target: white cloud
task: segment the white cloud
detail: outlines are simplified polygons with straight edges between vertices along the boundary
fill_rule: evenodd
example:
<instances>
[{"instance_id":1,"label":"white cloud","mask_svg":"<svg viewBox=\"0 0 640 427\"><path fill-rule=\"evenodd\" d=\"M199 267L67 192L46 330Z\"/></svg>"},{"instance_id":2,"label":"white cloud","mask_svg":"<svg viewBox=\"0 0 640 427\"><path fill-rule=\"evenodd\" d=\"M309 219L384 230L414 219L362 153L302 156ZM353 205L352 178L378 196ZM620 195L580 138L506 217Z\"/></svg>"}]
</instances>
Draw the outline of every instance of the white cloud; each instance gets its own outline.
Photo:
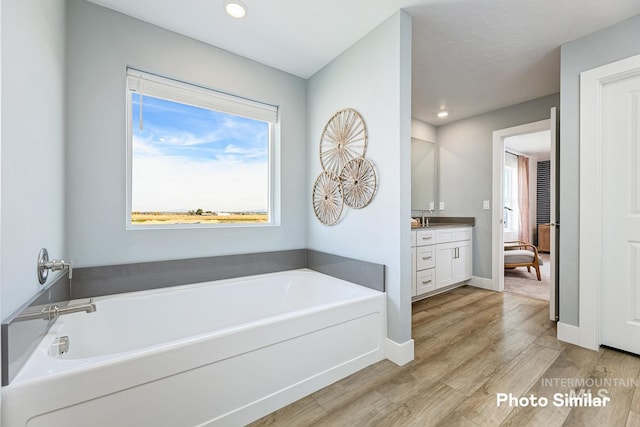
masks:
<instances>
[{"instance_id":1,"label":"white cloud","mask_svg":"<svg viewBox=\"0 0 640 427\"><path fill-rule=\"evenodd\" d=\"M166 145L183 146L195 146L219 141L221 139L220 132L212 132L202 135L195 135L190 133L171 131L173 132L162 137L162 143Z\"/></svg>"},{"instance_id":2,"label":"white cloud","mask_svg":"<svg viewBox=\"0 0 640 427\"><path fill-rule=\"evenodd\" d=\"M221 211L236 211L266 209L268 189L268 163L238 163L231 167L225 162L216 160L202 161L193 161L171 157L142 157L134 159L132 211L170 211L199 209Z\"/></svg>"},{"instance_id":3,"label":"white cloud","mask_svg":"<svg viewBox=\"0 0 640 427\"><path fill-rule=\"evenodd\" d=\"M239 147L233 144L230 144L225 147L224 152L226 154L234 154L243 155L244 158L251 157L256 157L263 156L267 154L266 147L246 147L248 148Z\"/></svg>"},{"instance_id":4,"label":"white cloud","mask_svg":"<svg viewBox=\"0 0 640 427\"><path fill-rule=\"evenodd\" d=\"M137 155L143 155L156 156L160 154L159 150L155 147L153 145L150 138L144 138L138 137L134 135L132 139L133 148L133 152Z\"/></svg>"}]
</instances>

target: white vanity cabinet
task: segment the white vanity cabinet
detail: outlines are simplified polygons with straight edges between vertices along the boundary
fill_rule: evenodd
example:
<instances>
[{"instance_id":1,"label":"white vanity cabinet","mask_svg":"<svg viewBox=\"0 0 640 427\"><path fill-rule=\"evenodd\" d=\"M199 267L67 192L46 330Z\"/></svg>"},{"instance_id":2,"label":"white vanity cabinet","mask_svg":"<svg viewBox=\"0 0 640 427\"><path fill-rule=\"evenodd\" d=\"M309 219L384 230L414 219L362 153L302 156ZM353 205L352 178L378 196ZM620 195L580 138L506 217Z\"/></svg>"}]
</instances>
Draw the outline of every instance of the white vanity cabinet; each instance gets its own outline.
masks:
<instances>
[{"instance_id":1,"label":"white vanity cabinet","mask_svg":"<svg viewBox=\"0 0 640 427\"><path fill-rule=\"evenodd\" d=\"M470 279L472 272L472 226L460 226L413 230L412 235L412 295L416 300L439 289L460 283Z\"/></svg>"}]
</instances>

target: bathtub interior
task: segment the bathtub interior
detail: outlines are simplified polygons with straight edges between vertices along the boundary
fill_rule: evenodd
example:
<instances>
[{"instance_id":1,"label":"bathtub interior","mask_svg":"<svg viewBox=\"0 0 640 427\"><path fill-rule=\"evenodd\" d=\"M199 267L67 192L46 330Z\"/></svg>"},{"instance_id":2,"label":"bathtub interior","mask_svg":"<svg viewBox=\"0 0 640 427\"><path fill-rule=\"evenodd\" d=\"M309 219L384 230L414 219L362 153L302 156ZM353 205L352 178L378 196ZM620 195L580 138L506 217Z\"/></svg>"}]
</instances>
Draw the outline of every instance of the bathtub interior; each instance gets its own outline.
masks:
<instances>
[{"instance_id":1,"label":"bathtub interior","mask_svg":"<svg viewBox=\"0 0 640 427\"><path fill-rule=\"evenodd\" d=\"M247 326L254 322L274 321L304 310L322 310L323 307L374 296L380 292L301 268L295 271L196 284L93 299L98 309L92 314L80 313L64 316L53 329L54 335L70 337L69 352L59 355L54 352L50 353L62 359L73 359L94 357L157 346L166 346L175 341L198 337L216 331L220 333L232 333L234 329Z\"/></svg>"}]
</instances>

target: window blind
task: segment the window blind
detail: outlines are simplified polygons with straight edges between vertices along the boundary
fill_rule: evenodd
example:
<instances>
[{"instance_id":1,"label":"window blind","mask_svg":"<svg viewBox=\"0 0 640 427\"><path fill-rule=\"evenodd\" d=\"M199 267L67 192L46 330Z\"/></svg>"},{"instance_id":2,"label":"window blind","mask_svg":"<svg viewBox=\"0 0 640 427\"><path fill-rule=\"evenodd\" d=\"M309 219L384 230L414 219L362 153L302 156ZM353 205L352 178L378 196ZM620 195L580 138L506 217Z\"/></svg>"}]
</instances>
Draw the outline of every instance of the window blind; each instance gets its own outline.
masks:
<instances>
[{"instance_id":1,"label":"window blind","mask_svg":"<svg viewBox=\"0 0 640 427\"><path fill-rule=\"evenodd\" d=\"M141 94L173 101L208 109L218 111L275 124L278 119L278 107L228 94L211 89L148 73L131 68L127 68L127 90Z\"/></svg>"}]
</instances>

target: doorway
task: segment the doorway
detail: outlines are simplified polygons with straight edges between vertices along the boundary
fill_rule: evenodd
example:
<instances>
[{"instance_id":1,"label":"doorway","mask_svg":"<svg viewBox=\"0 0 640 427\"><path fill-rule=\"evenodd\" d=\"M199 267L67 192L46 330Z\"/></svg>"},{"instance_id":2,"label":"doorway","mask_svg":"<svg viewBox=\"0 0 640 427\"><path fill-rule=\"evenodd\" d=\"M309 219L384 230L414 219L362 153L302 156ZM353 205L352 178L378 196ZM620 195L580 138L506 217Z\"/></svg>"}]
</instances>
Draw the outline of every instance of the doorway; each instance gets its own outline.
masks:
<instances>
[{"instance_id":1,"label":"doorway","mask_svg":"<svg viewBox=\"0 0 640 427\"><path fill-rule=\"evenodd\" d=\"M504 291L543 300L550 301L550 220L551 216L550 195L550 161L551 139L550 130L543 130L504 138L503 199L503 243L507 247L530 254L534 266L522 266L504 269ZM520 258L513 252L511 258Z\"/></svg>"},{"instance_id":2,"label":"doorway","mask_svg":"<svg viewBox=\"0 0 640 427\"><path fill-rule=\"evenodd\" d=\"M495 131L493 137L493 204L492 249L494 286L496 291L505 291L504 259L505 241L513 237L515 233L525 228L524 238L528 240L527 244L535 245L536 251L539 245L538 236L538 216L536 211L535 215L536 221L524 220L525 225L516 227L513 222L519 211L526 210L531 214L531 203L527 208L516 207L513 200L508 200L510 191L505 191L505 186L516 185L509 178L509 174L505 172L505 163L506 151L510 151L516 155L523 155L528 150L525 143L517 147L518 142L535 137L526 135L547 136L550 143L548 151L550 199L549 216L539 218L549 224L549 251L548 256L541 255L544 272L548 267L548 296L551 320L557 320L557 289L556 278L557 254L555 249L556 221L557 207L555 202L556 170L556 155L557 145L556 141L557 119L556 109L552 108L549 119ZM519 249L534 251L531 247L524 247ZM533 281L537 282L537 275L533 273ZM546 257L548 262L544 268ZM518 232L518 238L523 236ZM524 267L524 274L528 273ZM524 240L520 238L512 240ZM506 149L511 146L510 150Z\"/></svg>"}]
</instances>

